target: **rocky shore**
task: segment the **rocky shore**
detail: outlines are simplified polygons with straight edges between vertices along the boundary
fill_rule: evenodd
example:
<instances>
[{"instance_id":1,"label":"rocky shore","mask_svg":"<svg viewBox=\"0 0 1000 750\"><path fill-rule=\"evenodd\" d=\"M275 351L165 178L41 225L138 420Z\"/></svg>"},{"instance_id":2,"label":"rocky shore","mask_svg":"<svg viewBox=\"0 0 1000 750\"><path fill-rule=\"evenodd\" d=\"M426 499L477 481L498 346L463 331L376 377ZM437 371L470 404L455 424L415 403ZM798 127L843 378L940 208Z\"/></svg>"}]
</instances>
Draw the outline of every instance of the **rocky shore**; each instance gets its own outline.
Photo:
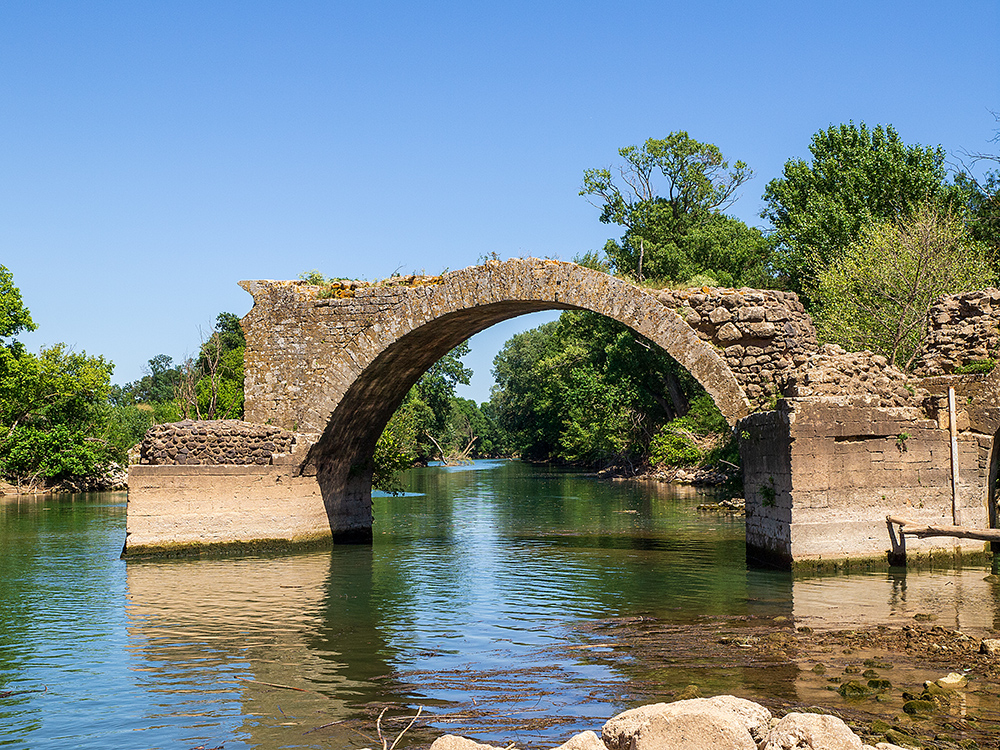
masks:
<instances>
[{"instance_id":1,"label":"rocky shore","mask_svg":"<svg viewBox=\"0 0 1000 750\"><path fill-rule=\"evenodd\" d=\"M0 480L0 496L23 496L61 494L73 494L94 492L123 491L127 490L127 468L112 462L105 473L99 475L72 477L56 481L37 479L33 482L16 485Z\"/></svg>"},{"instance_id":2,"label":"rocky shore","mask_svg":"<svg viewBox=\"0 0 1000 750\"><path fill-rule=\"evenodd\" d=\"M614 716L604 724L599 735L593 731L580 732L555 750L908 750L903 747L887 742L868 745L840 718L819 712L789 712L779 719L761 704L729 695L708 698L697 698L642 706ZM431 750L507 750L453 735L443 735L431 744Z\"/></svg>"}]
</instances>

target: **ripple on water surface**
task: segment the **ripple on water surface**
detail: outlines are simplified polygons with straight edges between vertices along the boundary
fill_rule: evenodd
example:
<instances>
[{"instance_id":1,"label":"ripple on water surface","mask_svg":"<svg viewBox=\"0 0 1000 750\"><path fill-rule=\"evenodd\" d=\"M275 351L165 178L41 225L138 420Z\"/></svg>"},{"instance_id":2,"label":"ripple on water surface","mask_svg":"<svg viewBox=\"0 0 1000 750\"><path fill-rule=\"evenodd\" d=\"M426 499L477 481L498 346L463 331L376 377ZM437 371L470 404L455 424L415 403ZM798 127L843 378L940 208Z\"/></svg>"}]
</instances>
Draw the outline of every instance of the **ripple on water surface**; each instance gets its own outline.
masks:
<instances>
[{"instance_id":1,"label":"ripple on water surface","mask_svg":"<svg viewBox=\"0 0 1000 750\"><path fill-rule=\"evenodd\" d=\"M735 668L702 647L726 623L785 621L819 628L911 621L918 612L953 627L990 628L998 623L996 588L983 581L984 571L863 575L810 579L745 568L742 519L698 513L704 495L654 484L616 483L509 462L483 462L476 465L411 471L407 496L374 499L375 544L281 557L122 562L118 557L125 529L122 495L0 502L0 743L16 747L264 748L373 747L375 718L385 705L388 730L398 731L417 706L425 706L429 723L411 731L401 744L419 744L444 731L462 731L496 744L517 740L521 746L554 746L574 732L598 727L606 717L641 700L665 698L690 682L745 694L765 690L794 699L799 683L787 669Z\"/></svg>"}]
</instances>

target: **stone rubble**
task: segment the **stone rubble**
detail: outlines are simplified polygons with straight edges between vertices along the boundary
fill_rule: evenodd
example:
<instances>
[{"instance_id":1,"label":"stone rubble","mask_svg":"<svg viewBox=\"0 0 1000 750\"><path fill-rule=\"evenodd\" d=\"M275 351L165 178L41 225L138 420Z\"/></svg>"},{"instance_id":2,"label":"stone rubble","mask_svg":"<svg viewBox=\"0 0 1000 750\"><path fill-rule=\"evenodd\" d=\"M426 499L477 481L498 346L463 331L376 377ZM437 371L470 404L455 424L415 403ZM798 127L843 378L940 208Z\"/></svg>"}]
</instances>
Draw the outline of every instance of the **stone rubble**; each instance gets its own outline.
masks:
<instances>
[{"instance_id":1,"label":"stone rubble","mask_svg":"<svg viewBox=\"0 0 1000 750\"><path fill-rule=\"evenodd\" d=\"M151 465L177 464L182 465L266 465L274 463L274 456L293 453L296 441L295 433L273 426L254 424L238 420L226 420L202 421L186 420L175 423L155 425L145 435L140 447L140 463Z\"/></svg>"},{"instance_id":2,"label":"stone rubble","mask_svg":"<svg viewBox=\"0 0 1000 750\"><path fill-rule=\"evenodd\" d=\"M840 717L822 713L790 712L779 720L765 707L748 700L728 695L641 706L614 716L605 723L600 736L591 731L578 733L554 750L714 750L905 750L896 745L882 741L874 746L865 744ZM430 750L502 750L500 748L453 735L444 735L431 743Z\"/></svg>"},{"instance_id":3,"label":"stone rubble","mask_svg":"<svg viewBox=\"0 0 1000 750\"><path fill-rule=\"evenodd\" d=\"M990 288L982 290L945 296L937 300L931 308L928 321L929 329L925 352L919 362L915 373L920 376L935 376L953 373L959 367L995 358L1000 352L1000 289Z\"/></svg>"},{"instance_id":4,"label":"stone rubble","mask_svg":"<svg viewBox=\"0 0 1000 750\"><path fill-rule=\"evenodd\" d=\"M928 394L911 384L908 375L890 364L886 357L868 351L850 352L835 344L826 344L813 353L795 370L787 374L781 385L781 395L788 398L833 397L848 399L857 405L886 407L920 407Z\"/></svg>"}]
</instances>

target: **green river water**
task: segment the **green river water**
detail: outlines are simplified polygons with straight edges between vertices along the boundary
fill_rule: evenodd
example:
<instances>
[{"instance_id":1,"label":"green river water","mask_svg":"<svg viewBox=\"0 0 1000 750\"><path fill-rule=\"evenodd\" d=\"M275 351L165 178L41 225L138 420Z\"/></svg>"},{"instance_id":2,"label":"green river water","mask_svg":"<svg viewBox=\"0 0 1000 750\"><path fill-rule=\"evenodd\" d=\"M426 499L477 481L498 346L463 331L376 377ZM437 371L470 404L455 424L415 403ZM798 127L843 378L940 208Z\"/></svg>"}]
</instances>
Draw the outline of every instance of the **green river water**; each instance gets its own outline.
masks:
<instances>
[{"instance_id":1,"label":"green river water","mask_svg":"<svg viewBox=\"0 0 1000 750\"><path fill-rule=\"evenodd\" d=\"M515 462L478 462L472 466L412 470L407 495L374 499L374 545L268 557L123 562L119 558L125 527L125 494L0 499L0 746L23 748L379 748L376 719L384 707L383 733L391 739L420 708L424 715L396 747L422 744L447 731L498 744L548 748L630 706L675 696L693 683L703 694L730 693L772 701L816 702L818 687L795 665L739 662L703 648L722 629L765 623L826 628L901 622L921 612L968 632L987 632L1000 622L995 588L983 584L984 570L890 573L802 579L781 572L746 569L742 520L698 511L709 494L655 483L614 482Z\"/></svg>"}]
</instances>

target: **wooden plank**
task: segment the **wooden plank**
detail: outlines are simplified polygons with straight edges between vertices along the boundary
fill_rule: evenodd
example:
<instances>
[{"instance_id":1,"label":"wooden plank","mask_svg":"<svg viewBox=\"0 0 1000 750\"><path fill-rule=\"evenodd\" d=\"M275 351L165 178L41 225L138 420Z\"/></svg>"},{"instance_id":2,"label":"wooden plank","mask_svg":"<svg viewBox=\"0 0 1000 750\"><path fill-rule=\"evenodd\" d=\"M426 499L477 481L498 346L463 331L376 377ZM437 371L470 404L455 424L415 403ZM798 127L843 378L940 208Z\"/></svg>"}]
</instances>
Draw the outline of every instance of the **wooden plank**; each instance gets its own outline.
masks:
<instances>
[{"instance_id":1,"label":"wooden plank","mask_svg":"<svg viewBox=\"0 0 1000 750\"><path fill-rule=\"evenodd\" d=\"M920 538L944 536L994 542L1000 542L1000 529L969 529L959 526L940 526L924 525L892 515L886 515L887 522L900 525L900 534L913 536Z\"/></svg>"}]
</instances>

